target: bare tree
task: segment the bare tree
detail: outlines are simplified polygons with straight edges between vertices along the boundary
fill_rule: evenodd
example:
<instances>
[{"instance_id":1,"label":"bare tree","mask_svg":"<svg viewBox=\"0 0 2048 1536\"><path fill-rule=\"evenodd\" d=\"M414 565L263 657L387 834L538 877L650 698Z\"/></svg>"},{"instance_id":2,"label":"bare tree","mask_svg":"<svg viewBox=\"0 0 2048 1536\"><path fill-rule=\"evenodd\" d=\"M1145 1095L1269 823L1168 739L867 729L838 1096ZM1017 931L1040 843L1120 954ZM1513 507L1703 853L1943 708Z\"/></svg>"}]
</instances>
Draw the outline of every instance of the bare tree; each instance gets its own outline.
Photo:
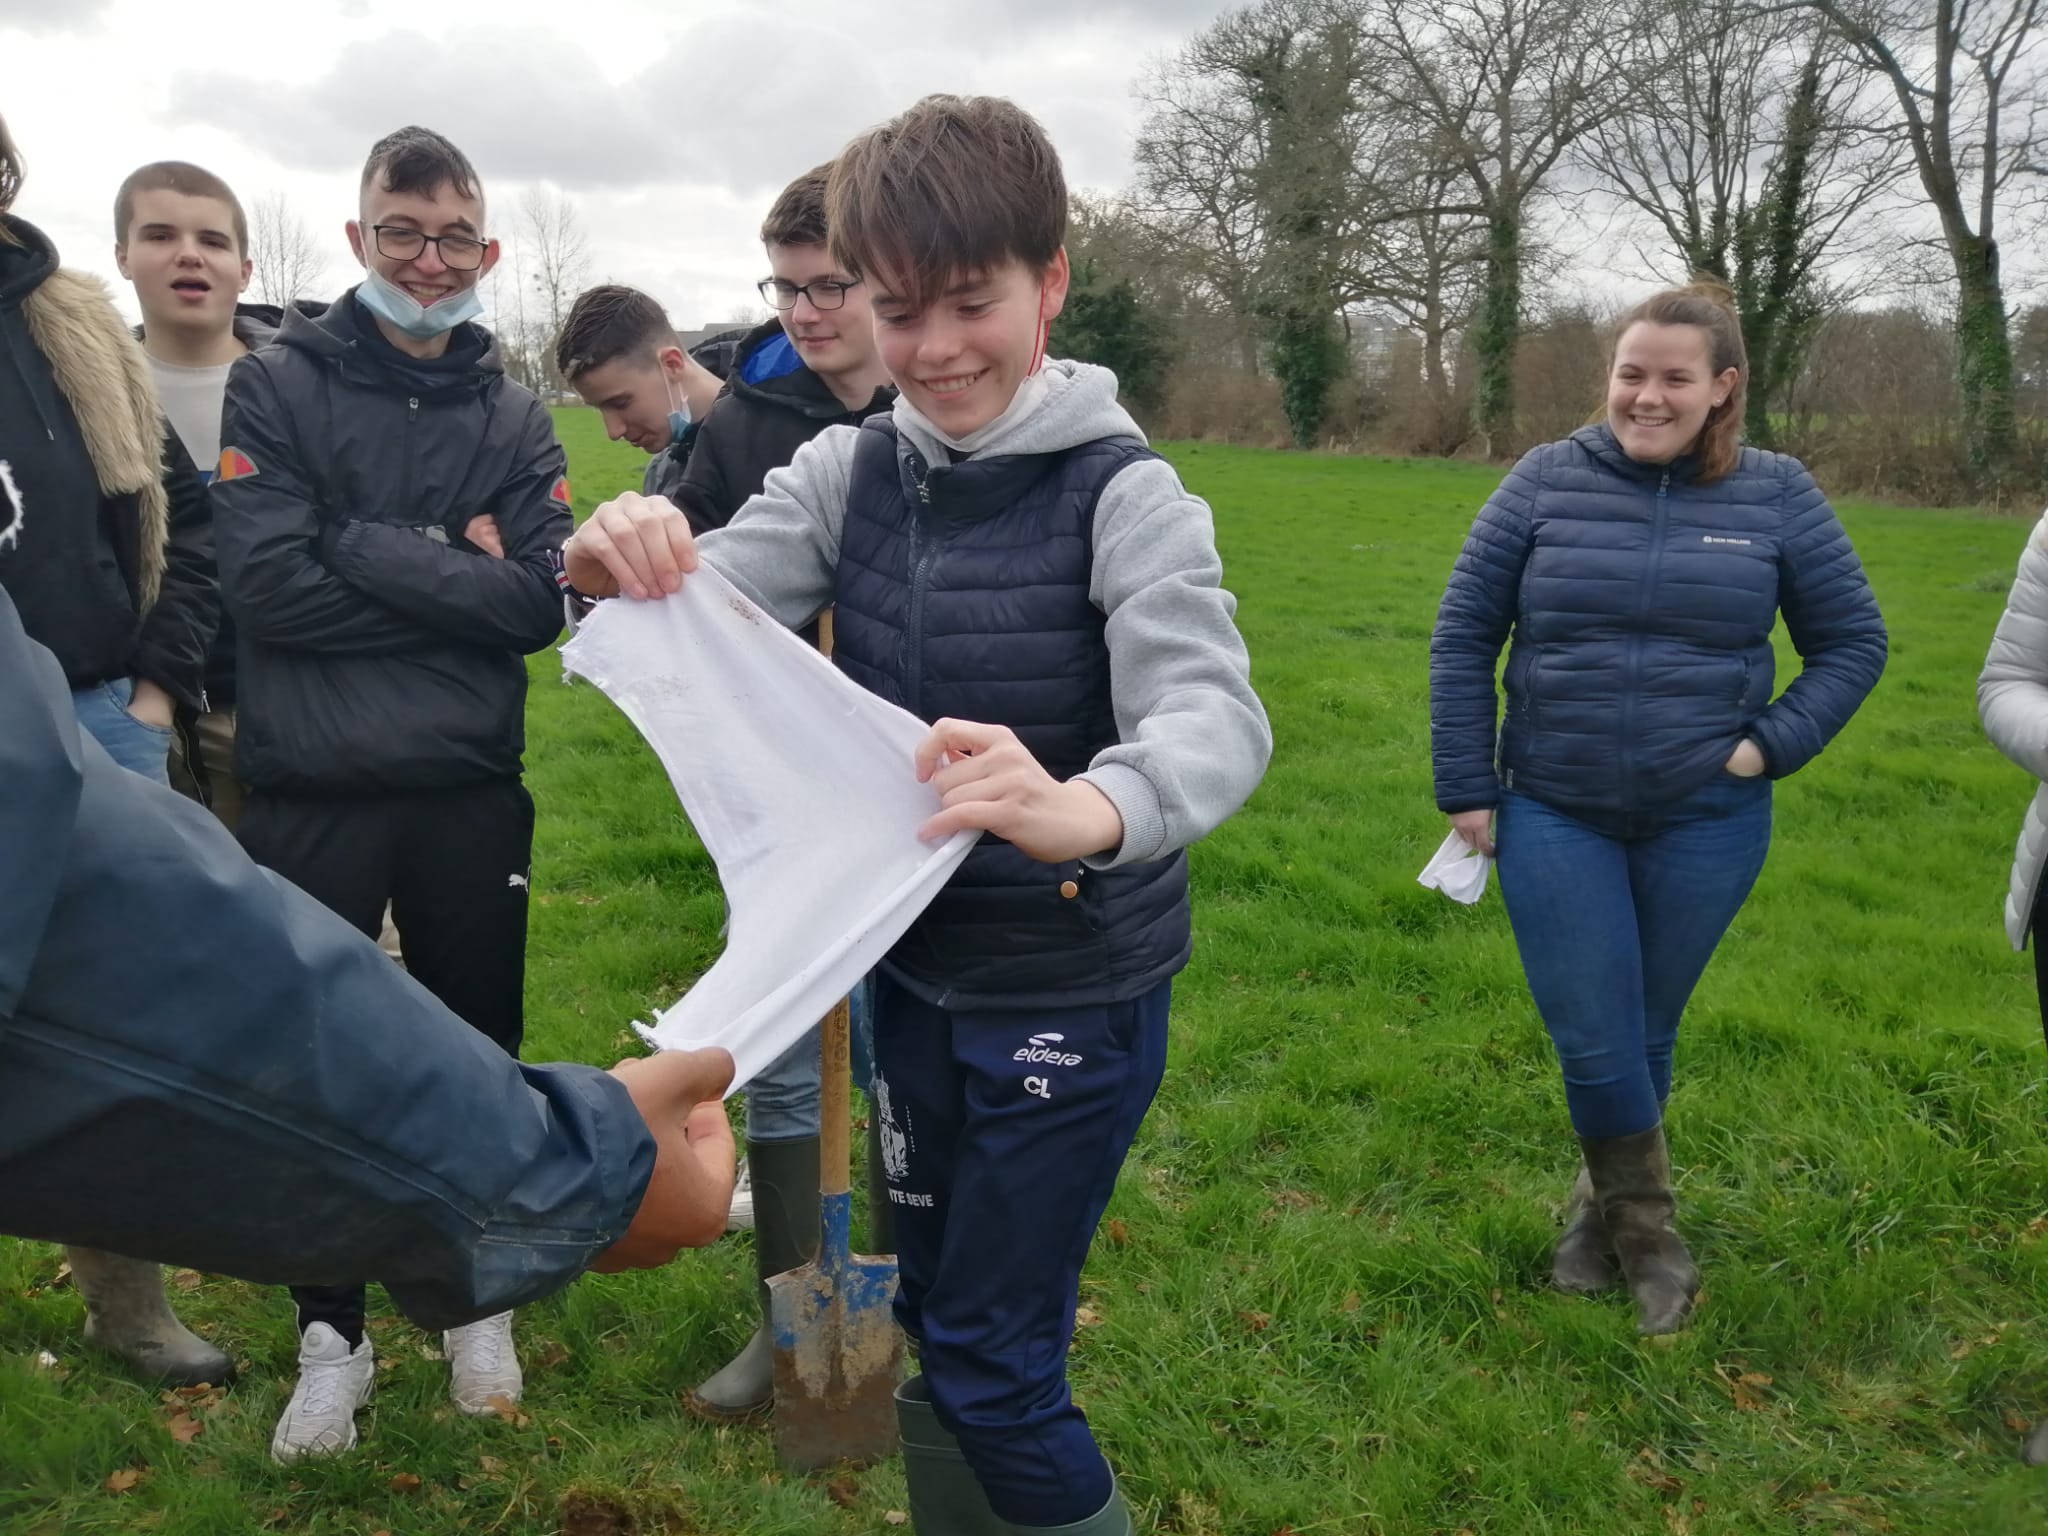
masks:
<instances>
[{"instance_id":1,"label":"bare tree","mask_svg":"<svg viewBox=\"0 0 2048 1536\"><path fill-rule=\"evenodd\" d=\"M553 350L574 299L590 273L589 245L573 202L550 187L531 187L522 198L520 226L529 275L539 307L539 320L546 328L540 343L541 365L554 385L563 385L553 367Z\"/></svg>"},{"instance_id":2,"label":"bare tree","mask_svg":"<svg viewBox=\"0 0 2048 1536\"><path fill-rule=\"evenodd\" d=\"M2011 471L2014 447L2013 364L1996 225L2001 206L2018 177L2038 172L2043 91L2036 56L2045 0L1800 0L1834 26L1866 68L1891 89L1901 112L1914 165L1952 265L1956 286L1956 358L1965 438L1971 470L1983 484L1995 483Z\"/></svg>"},{"instance_id":3,"label":"bare tree","mask_svg":"<svg viewBox=\"0 0 2048 1536\"><path fill-rule=\"evenodd\" d=\"M1453 368L1456 343L1470 325L1483 290L1487 249L1485 221L1459 202L1461 171L1441 158L1411 146L1406 153L1390 144L1379 162L1382 187L1400 188L1387 199L1403 210L1398 217L1362 222L1355 233L1346 299L1367 302L1396 316L1415 334L1423 394L1420 409L1409 410L1412 446L1431 453L1454 453L1470 438L1470 405L1457 386Z\"/></svg>"},{"instance_id":4,"label":"bare tree","mask_svg":"<svg viewBox=\"0 0 2048 1536\"><path fill-rule=\"evenodd\" d=\"M1656 230L1682 279L1709 273L1730 285L1743 316L1751 367L1746 428L1751 440L1768 446L1774 439L1773 409L1781 403L1821 317L1846 299L1846 289L1828 282L1829 271L1872 251L1883 235L1873 207L1895 187L1904 169L1900 138L1887 114L1872 114L1861 99L1868 79L1833 32L1807 12L1758 16L1748 0L1691 0L1653 15L1647 24L1651 52L1662 61L1652 88L1639 94L1625 114L1595 127L1580 146L1583 162L1603 184Z\"/></svg>"},{"instance_id":5,"label":"bare tree","mask_svg":"<svg viewBox=\"0 0 2048 1536\"><path fill-rule=\"evenodd\" d=\"M316 293L324 283L328 264L324 252L283 192L272 192L257 200L250 219L250 255L256 300L285 307L296 299Z\"/></svg>"},{"instance_id":6,"label":"bare tree","mask_svg":"<svg viewBox=\"0 0 2048 1536\"><path fill-rule=\"evenodd\" d=\"M1478 361L1477 409L1480 429L1490 453L1506 453L1515 440L1513 364L1522 319L1525 231L1534 203L1564 156L1582 137L1626 110L1643 74L1637 54L1641 8L1618 0L1359 0L1375 56L1367 84L1411 126L1412 136L1460 173L1461 189L1446 213L1469 207L1486 226L1485 285L1472 338Z\"/></svg>"}]
</instances>

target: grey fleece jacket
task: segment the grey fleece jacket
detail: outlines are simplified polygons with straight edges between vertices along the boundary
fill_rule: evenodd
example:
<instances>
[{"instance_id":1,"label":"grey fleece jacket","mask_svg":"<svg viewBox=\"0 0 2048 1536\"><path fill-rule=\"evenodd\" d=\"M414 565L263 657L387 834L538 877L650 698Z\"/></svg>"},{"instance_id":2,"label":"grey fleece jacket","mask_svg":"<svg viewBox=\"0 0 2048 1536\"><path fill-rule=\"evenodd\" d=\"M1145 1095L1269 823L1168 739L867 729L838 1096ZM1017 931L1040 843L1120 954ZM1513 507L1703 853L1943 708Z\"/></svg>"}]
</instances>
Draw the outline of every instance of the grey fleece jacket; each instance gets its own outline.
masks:
<instances>
[{"instance_id":1,"label":"grey fleece jacket","mask_svg":"<svg viewBox=\"0 0 2048 1536\"><path fill-rule=\"evenodd\" d=\"M1104 867L1165 857L1204 836L1244 804L1264 773L1272 748L1271 727L1250 682L1248 653L1234 625L1235 597L1224 588L1209 506L1184 488L1171 465L1146 459L1122 469L1102 492L1096 511L1090 599L1105 614L1119 742L1099 753L1082 776L1116 805L1125 829L1121 847L1088 863ZM833 601L849 478L859 428L834 425L803 446L724 527L698 541L705 558L786 626L807 624ZM967 457L1055 453L1107 437L1144 437L1117 399L1115 376L1105 367L1049 360L1043 385L999 421ZM916 407L900 397L893 407L893 422L930 463L948 462L952 446Z\"/></svg>"}]
</instances>

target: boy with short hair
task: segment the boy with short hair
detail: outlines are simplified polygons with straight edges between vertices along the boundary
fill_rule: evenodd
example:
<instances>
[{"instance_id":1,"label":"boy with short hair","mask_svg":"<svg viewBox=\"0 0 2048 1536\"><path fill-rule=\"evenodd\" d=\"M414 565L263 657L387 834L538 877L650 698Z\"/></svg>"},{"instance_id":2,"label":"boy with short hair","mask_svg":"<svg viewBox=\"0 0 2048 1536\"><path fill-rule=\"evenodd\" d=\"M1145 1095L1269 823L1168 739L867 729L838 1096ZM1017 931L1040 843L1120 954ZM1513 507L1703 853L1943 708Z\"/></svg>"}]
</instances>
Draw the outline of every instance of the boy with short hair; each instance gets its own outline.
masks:
<instances>
[{"instance_id":1,"label":"boy with short hair","mask_svg":"<svg viewBox=\"0 0 2048 1536\"><path fill-rule=\"evenodd\" d=\"M564 456L541 402L505 376L494 339L475 323L478 284L499 254L486 232L483 188L467 157L441 135L412 126L379 140L365 163L349 242L366 278L317 317L289 314L275 344L238 361L229 377L215 508L223 593L240 629L237 767L249 793L239 834L250 854L374 937L390 901L411 975L509 1055L520 1048L533 804L521 781L527 655L548 647L562 626L553 566L571 523ZM353 1416L375 1377L361 1287L298 1286L301 1379L271 1441L276 1460L347 1449L357 1440ZM508 1313L445 1333L453 1398L464 1412L489 1415L522 1390Z\"/></svg>"},{"instance_id":2,"label":"boy with short hair","mask_svg":"<svg viewBox=\"0 0 2048 1536\"><path fill-rule=\"evenodd\" d=\"M780 193L760 229L770 271L759 290L780 314L748 335L714 409L696 432L679 482L657 490L683 512L694 534L723 526L798 449L834 425L853 425L888 408L895 394L877 354L865 286L841 267L827 244L826 190L831 167L825 164L801 175ZM689 1393L686 1402L700 1417L726 1422L756 1417L774 1404L773 1347L768 1328L768 1279L812 1260L819 1246L819 1042L815 1031L754 1077L746 1092L746 1156L741 1177L754 1231L760 1323L733 1359ZM606 355L595 327L571 317L558 358L561 370L593 404L603 398L585 384L600 376L584 359ZM894 1213L880 1184L879 1119L869 1116L869 1243L886 1252ZM851 997L855 1076L865 1090L869 1085L869 990L864 983Z\"/></svg>"},{"instance_id":3,"label":"boy with short hair","mask_svg":"<svg viewBox=\"0 0 2048 1536\"><path fill-rule=\"evenodd\" d=\"M914 765L942 797L927 837L975 827L990 833L881 966L875 1049L901 1276L897 1315L919 1346L923 1373L897 1392L913 1521L922 1533L1047 1531L1126 1536L1131 1520L1065 1379L1080 1269L1116 1174L1163 1074L1170 984L1192 947L1185 847L1233 813L1261 778L1272 742L1221 576L1209 511L1146 446L1102 368L1042 360L1046 329L1067 294L1066 191L1057 156L1034 119L1004 100L932 97L850 145L835 166L830 197L833 250L870 289L880 352L902 391L890 417L817 437L726 528L704 536L701 553L787 625L835 603L836 663L853 679L933 723ZM653 598L677 589L699 554L679 514L631 495L601 508L564 549L567 579L585 594Z\"/></svg>"},{"instance_id":4,"label":"boy with short hair","mask_svg":"<svg viewBox=\"0 0 2048 1536\"><path fill-rule=\"evenodd\" d=\"M715 408L703 424L679 484L669 494L697 532L722 526L761 488L768 473L789 463L799 448L832 425L855 425L890 406L895 393L876 349L866 286L838 263L828 242L826 191L830 164L810 170L783 189L759 231L771 274L758 285L762 298L778 312L742 341L737 362Z\"/></svg>"},{"instance_id":5,"label":"boy with short hair","mask_svg":"<svg viewBox=\"0 0 2048 1536\"><path fill-rule=\"evenodd\" d=\"M680 481L699 428L718 396L724 380L684 347L658 302L639 290L617 283L588 289L575 300L556 345L556 370L588 405L600 411L610 441L627 440L652 456L643 478L642 494L672 496Z\"/></svg>"},{"instance_id":6,"label":"boy with short hair","mask_svg":"<svg viewBox=\"0 0 2048 1536\"><path fill-rule=\"evenodd\" d=\"M277 328L267 312L238 302L252 275L246 215L233 191L219 176L187 162L163 161L141 166L122 181L114 205L116 265L133 286L144 321L137 331L151 365L164 413L205 480L211 481L220 456L220 427L228 374L236 359L271 340ZM203 712L180 711L169 761L173 786L209 807L232 831L238 823L242 796L233 769L235 682L233 625L223 612L206 663Z\"/></svg>"}]
</instances>

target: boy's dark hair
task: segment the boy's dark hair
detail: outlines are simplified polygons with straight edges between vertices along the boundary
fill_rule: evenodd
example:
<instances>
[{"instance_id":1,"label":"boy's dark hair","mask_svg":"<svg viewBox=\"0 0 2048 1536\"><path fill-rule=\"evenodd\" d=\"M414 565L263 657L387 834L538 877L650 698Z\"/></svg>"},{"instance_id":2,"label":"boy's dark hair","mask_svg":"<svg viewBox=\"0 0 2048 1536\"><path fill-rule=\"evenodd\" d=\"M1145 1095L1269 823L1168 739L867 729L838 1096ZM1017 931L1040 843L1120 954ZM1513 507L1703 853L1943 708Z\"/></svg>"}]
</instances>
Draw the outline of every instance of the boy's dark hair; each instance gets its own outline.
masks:
<instances>
[{"instance_id":1,"label":"boy's dark hair","mask_svg":"<svg viewBox=\"0 0 2048 1536\"><path fill-rule=\"evenodd\" d=\"M761 228L760 237L764 245L821 246L827 243L826 193L834 162L827 162L805 173L789 184L777 198Z\"/></svg>"},{"instance_id":2,"label":"boy's dark hair","mask_svg":"<svg viewBox=\"0 0 2048 1536\"><path fill-rule=\"evenodd\" d=\"M118 190L114 208L115 235L118 244L126 244L133 214L135 196L141 192L164 190L190 196L215 198L226 203L231 211L233 230L239 254L247 255L249 247L249 231L245 213L239 200L224 180L201 167L180 161L161 161L142 166L127 176Z\"/></svg>"},{"instance_id":3,"label":"boy's dark hair","mask_svg":"<svg viewBox=\"0 0 2048 1536\"><path fill-rule=\"evenodd\" d=\"M620 358L629 356L650 361L661 347L680 343L663 308L649 295L626 285L606 284L585 291L575 301L554 347L556 366L563 379L573 384L584 373Z\"/></svg>"},{"instance_id":4,"label":"boy's dark hair","mask_svg":"<svg viewBox=\"0 0 2048 1536\"><path fill-rule=\"evenodd\" d=\"M365 164L360 186L366 190L377 177L386 193L432 196L444 185L451 186L459 197L480 198L480 181L471 163L461 151L442 135L420 126L406 126L384 137L373 147Z\"/></svg>"},{"instance_id":5,"label":"boy's dark hair","mask_svg":"<svg viewBox=\"0 0 2048 1536\"><path fill-rule=\"evenodd\" d=\"M920 310L962 279L1016 259L1039 271L1051 263L1065 241L1069 199L1059 158L1039 122L1015 104L1001 98L930 95L894 119L857 137L835 161L827 194L829 240L836 260L855 277L884 272L894 296Z\"/></svg>"},{"instance_id":6,"label":"boy's dark hair","mask_svg":"<svg viewBox=\"0 0 2048 1536\"><path fill-rule=\"evenodd\" d=\"M21 187L24 171L21 156L7 128L4 117L0 117L0 213L8 212Z\"/></svg>"}]
</instances>

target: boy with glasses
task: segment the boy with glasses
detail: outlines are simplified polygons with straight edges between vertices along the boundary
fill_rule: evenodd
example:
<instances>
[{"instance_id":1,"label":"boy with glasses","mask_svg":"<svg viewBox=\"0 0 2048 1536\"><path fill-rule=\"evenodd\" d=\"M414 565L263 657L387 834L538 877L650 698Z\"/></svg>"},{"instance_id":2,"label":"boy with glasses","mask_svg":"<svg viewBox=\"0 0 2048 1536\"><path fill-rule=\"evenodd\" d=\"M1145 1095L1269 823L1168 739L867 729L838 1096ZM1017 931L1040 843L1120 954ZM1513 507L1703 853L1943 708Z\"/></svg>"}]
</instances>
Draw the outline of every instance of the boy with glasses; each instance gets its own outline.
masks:
<instances>
[{"instance_id":1,"label":"boy with glasses","mask_svg":"<svg viewBox=\"0 0 2048 1536\"><path fill-rule=\"evenodd\" d=\"M681 482L666 495L698 533L721 527L805 444L832 425L853 425L890 407L895 395L877 353L865 287L836 263L826 244L825 192L830 164L806 172L780 194L760 230L771 274L758 285L762 297L779 315L749 334L718 401L695 435ZM767 1326L767 1279L810 1261L819 1244L819 1040L814 1031L752 1080L746 1091L746 1153L742 1178L753 1217L760 1322L734 1359L691 1392L686 1402L701 1417L725 1423L760 1416L773 1404L773 1349ZM887 1197L876 1173L870 1179L868 1245L876 1252L893 1248ZM851 996L856 1081L869 1084L866 983ZM871 1115L869 1167L879 1169L878 1122Z\"/></svg>"},{"instance_id":2,"label":"boy with glasses","mask_svg":"<svg viewBox=\"0 0 2048 1536\"><path fill-rule=\"evenodd\" d=\"M895 395L876 351L866 289L835 262L828 248L824 195L830 164L812 169L783 190L760 230L771 274L758 289L779 318L763 323L742 343L737 364L709 417L702 424L681 481L668 495L698 533L721 526L762 487L768 472L789 463L797 449L833 424L854 424L889 407Z\"/></svg>"},{"instance_id":3,"label":"boy with glasses","mask_svg":"<svg viewBox=\"0 0 2048 1536\"><path fill-rule=\"evenodd\" d=\"M380 140L368 157L349 241L366 277L317 318L288 314L275 344L235 363L228 384L214 499L223 595L239 630L237 769L249 791L239 835L249 853L374 938L389 900L411 976L509 1055L519 1048L533 805L521 782L527 655L548 647L562 626L553 564L571 525L564 456L541 402L504 376L495 340L475 323L478 283L497 261L479 181L467 157L440 135L412 126ZM301 1327L300 1381L271 1442L276 1460L349 1449L374 1373L361 1287L295 1287ZM444 1334L456 1405L486 1415L521 1392L508 1312Z\"/></svg>"}]
</instances>

